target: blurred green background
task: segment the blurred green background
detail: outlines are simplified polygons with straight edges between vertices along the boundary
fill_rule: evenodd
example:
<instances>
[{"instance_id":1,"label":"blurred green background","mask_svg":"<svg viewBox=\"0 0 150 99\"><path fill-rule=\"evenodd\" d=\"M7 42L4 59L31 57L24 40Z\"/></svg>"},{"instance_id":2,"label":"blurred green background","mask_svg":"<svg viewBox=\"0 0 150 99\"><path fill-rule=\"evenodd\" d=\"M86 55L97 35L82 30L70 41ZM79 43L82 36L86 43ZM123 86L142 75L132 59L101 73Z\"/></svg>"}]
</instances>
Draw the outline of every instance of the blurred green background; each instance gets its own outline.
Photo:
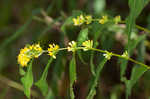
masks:
<instances>
[{"instance_id":1,"label":"blurred green background","mask_svg":"<svg viewBox=\"0 0 150 99\"><path fill-rule=\"evenodd\" d=\"M66 46L69 41L77 39L80 29L79 27L69 26L64 25L65 19L66 21L69 16L76 15L83 12L91 15L95 17L99 17L106 14L111 17L113 16L120 15L124 20L129 14L128 0L23 0L25 1L17 0L0 0L0 99L27 99L24 95L23 91L17 90L22 88L20 80L19 70L19 66L17 62L17 56L21 48L22 48L27 44L39 43L42 45L43 49L47 48L49 43L54 43L58 44L62 47ZM68 67L71 55L71 53L64 52L60 52L56 60L52 64L51 68L49 70L48 78L48 82L51 88L48 95L45 97L43 97L37 88L33 86L33 90L37 92L39 97L32 97L32 99L68 99L68 86L69 81L68 74ZM125 99L125 88L124 84L120 80L120 68L117 63L117 59L113 58L104 68L102 72L100 82L97 89L97 93L94 99ZM78 57L77 60L77 73L78 79L74 87L76 99L84 99L87 94L88 89L88 85L90 81L91 73L89 64L83 64ZM98 40L103 49L108 49L120 54L123 52L124 45L121 42L123 41L117 41L114 37L114 32L117 32L118 27L113 27L110 25L109 29L102 28L102 30L105 35L101 35L101 39ZM139 82L133 89L130 99L147 99L150 95L150 89L149 85L150 81L150 72L148 71L142 77ZM35 60L33 66L34 80L37 81L42 73L45 66L49 57L49 56L43 54L40 58ZM150 5L147 5L142 12L138 18L136 23L142 26L150 29ZM131 73L132 63L126 71L126 75L129 79ZM89 62L90 55L85 55L89 53L84 52L84 61ZM93 39L93 34L95 29L99 29L99 27L95 27L94 29L90 31L89 36L90 39ZM150 51L148 47L146 47L146 52L148 56ZM150 62L149 57L146 62L149 66ZM95 58L101 56L96 52ZM94 59L94 65L98 60ZM63 24L66 28L61 27ZM92 26L88 28L94 27L94 23ZM14 88L18 86L20 88ZM149 37L146 38L149 40ZM107 44L104 43L107 41Z\"/></svg>"}]
</instances>

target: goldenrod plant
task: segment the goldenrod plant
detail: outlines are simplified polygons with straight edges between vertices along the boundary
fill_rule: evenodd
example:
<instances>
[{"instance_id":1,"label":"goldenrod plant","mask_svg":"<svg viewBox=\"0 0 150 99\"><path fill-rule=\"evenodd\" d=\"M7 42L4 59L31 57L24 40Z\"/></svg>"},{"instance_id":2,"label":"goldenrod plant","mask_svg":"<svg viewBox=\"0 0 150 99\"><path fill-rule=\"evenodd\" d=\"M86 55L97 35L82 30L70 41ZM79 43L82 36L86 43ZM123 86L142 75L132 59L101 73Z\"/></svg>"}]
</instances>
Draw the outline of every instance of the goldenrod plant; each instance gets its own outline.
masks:
<instances>
[{"instance_id":1,"label":"goldenrod plant","mask_svg":"<svg viewBox=\"0 0 150 99\"><path fill-rule=\"evenodd\" d=\"M95 51L103 54L104 58L102 62L98 65L102 67L97 67L97 70L95 70L94 79L93 85L92 85L88 95L87 94L87 99L93 99L96 93L96 89L95 89L97 85L99 76L101 71L105 64L108 60L111 60L112 56L118 57L118 58L133 62L135 64L139 65L144 68L146 69L150 69L150 66L147 65L130 57L128 51L126 51L121 55L105 50L102 50L94 47L95 44L94 44L93 40L87 40L80 43L83 45L79 45L78 42L74 41L71 41L69 42L67 47L61 48L60 49L59 45L52 43L54 44L49 44L49 46L47 50L43 50L40 46L40 44L36 44L30 45L25 46L24 48L20 50L20 52L18 56L18 63L23 67L27 67L27 66L29 63L30 62L30 64L28 68L31 68L32 66L30 61L34 58L38 58L41 55L45 53L51 57L46 66L41 78L38 82L35 83L36 86L40 88L40 89L44 96L45 95L48 93L48 85L46 81L48 71L49 67L53 60L54 59L58 60L56 55L61 51L66 50L69 52L72 52L73 54L72 61L71 59L69 68L70 82L70 97L71 99L75 99L75 95L74 93L73 86L77 79L76 68L76 59L75 55L78 50L89 51ZM99 19L100 18L95 19L90 15L85 15L81 14L75 18L72 18L73 25L76 26L88 25L94 23L92 22L97 22L102 25L104 24L111 23L116 25L122 22L121 20L121 16L116 16L113 18L108 18L108 16L106 15ZM24 90L25 93L28 98L30 97L30 89L32 86L33 81L32 82L28 84L28 80L31 79L33 80L32 74L32 70L30 69L28 69L26 75L24 75L22 82L24 84L24 88L27 90ZM29 74L32 78L25 76L29 76ZM92 70L91 71L92 73Z\"/></svg>"},{"instance_id":2,"label":"goldenrod plant","mask_svg":"<svg viewBox=\"0 0 150 99\"><path fill-rule=\"evenodd\" d=\"M149 56L150 48L150 27L149 0L126 0L121 1L115 0L111 1L103 0L54 0L34 1L30 0L26 1L22 1L21 8L18 0L13 1L11 0L2 0L0 3L0 58L0 99L68 99L150 99L150 89L149 85L150 81L150 54Z\"/></svg>"}]
</instances>

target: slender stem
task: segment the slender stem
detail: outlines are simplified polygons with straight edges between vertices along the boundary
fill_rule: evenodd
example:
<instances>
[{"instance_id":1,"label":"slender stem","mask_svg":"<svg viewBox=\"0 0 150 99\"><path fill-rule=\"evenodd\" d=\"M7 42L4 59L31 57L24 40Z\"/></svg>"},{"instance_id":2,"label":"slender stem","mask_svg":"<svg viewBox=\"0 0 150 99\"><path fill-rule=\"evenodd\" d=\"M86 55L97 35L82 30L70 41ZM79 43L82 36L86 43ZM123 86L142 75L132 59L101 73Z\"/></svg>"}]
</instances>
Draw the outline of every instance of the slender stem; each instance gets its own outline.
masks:
<instances>
[{"instance_id":1,"label":"slender stem","mask_svg":"<svg viewBox=\"0 0 150 99\"><path fill-rule=\"evenodd\" d=\"M150 33L150 30L138 25L136 25L136 29L137 28L140 30L142 30L146 32ZM119 22L125 24L125 21L124 21Z\"/></svg>"},{"instance_id":2,"label":"slender stem","mask_svg":"<svg viewBox=\"0 0 150 99\"><path fill-rule=\"evenodd\" d=\"M125 59L137 64L138 64L147 68L148 69L150 69L150 66L149 66L145 64L135 60L131 58L126 56L126 57L123 56L118 54L107 51L99 49L93 48L87 48L90 50L96 51L102 53L107 53L105 54L110 53L111 53L111 55L116 57ZM85 49L85 47L77 47L76 50L80 50ZM59 51L66 50L68 49L66 48L62 48L58 49ZM46 50L45 52L47 52Z\"/></svg>"},{"instance_id":3,"label":"slender stem","mask_svg":"<svg viewBox=\"0 0 150 99\"><path fill-rule=\"evenodd\" d=\"M127 60L129 60L135 63L145 67L148 69L150 69L150 66L147 65L133 59L129 57L124 57L121 55L114 53L112 53L112 56L117 56L115 57L123 58ZM103 53L105 53L109 51L104 51L99 49L93 48L88 48L91 50L97 51Z\"/></svg>"}]
</instances>

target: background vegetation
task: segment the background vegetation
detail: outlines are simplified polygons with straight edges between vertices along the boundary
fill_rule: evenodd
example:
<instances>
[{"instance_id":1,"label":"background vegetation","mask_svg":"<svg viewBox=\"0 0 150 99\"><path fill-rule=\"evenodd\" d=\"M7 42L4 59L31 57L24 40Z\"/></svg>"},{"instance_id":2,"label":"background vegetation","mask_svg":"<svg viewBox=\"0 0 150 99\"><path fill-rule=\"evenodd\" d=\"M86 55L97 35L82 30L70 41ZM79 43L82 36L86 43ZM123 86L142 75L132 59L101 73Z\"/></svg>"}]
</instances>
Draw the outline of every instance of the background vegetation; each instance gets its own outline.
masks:
<instances>
[{"instance_id":1,"label":"background vegetation","mask_svg":"<svg viewBox=\"0 0 150 99\"><path fill-rule=\"evenodd\" d=\"M91 38L94 42L94 47L120 54L121 54L126 50L128 50L131 57L136 60L140 61L150 66L150 57L149 53L150 49L150 45L149 41L150 33L148 29L150 29L150 5L148 4L149 0L37 0L27 0L23 1L19 0L1 0L0 3L0 99L27 99L23 92L24 90L20 80L21 76L19 73L19 66L17 62L17 56L21 48L22 48L27 44L40 43L43 49L47 49L49 43L53 43L58 44L62 47L68 46L68 42L74 40L79 42L84 41ZM129 99L150 99L150 89L149 85L150 81L150 71L146 68L130 62L114 57L106 63L104 67L100 73L100 77L96 78L99 80L96 89L96 95L93 97L96 99L126 99L129 95ZM72 52L68 53L67 51L63 51L58 53L56 61L54 59L49 70L47 80L49 87L49 92L44 97L38 88L34 85L32 88L32 99L67 99L70 97L69 88L69 66L72 56ZM73 86L74 93L76 99L85 99L88 94L90 89L93 84L94 78L92 70L96 71L98 66L102 66L103 55L100 53L91 51L85 52L81 51L76 56L76 63L77 79ZM108 17L112 18L115 16L120 15L125 22L122 24L114 25L116 24L107 24L101 25L97 23L93 23L89 25L78 27L73 26L72 18L80 15L81 14L91 15L95 18L99 18L104 15L108 15ZM34 60L32 69L34 77L34 82L38 80L41 76L49 58L50 57L45 54ZM147 29L142 29L134 24L135 23Z\"/></svg>"}]
</instances>

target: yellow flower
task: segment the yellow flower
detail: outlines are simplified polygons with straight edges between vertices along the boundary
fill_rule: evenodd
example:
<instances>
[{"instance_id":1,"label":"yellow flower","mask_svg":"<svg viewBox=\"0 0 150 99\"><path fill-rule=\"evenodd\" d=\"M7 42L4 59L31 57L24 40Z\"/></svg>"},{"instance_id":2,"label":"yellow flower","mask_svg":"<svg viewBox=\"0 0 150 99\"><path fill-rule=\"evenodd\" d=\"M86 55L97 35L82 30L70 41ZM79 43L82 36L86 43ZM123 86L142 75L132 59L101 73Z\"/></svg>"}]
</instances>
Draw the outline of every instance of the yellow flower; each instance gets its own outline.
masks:
<instances>
[{"instance_id":1,"label":"yellow flower","mask_svg":"<svg viewBox=\"0 0 150 99\"><path fill-rule=\"evenodd\" d=\"M68 51L76 52L74 51L76 51L77 43L75 41L71 41L71 43L70 41L68 45L70 46L67 47Z\"/></svg>"},{"instance_id":2,"label":"yellow flower","mask_svg":"<svg viewBox=\"0 0 150 99\"><path fill-rule=\"evenodd\" d=\"M19 54L18 57L18 62L22 67L27 66L28 62L30 61L31 57L29 57L25 54Z\"/></svg>"},{"instance_id":3,"label":"yellow flower","mask_svg":"<svg viewBox=\"0 0 150 99\"><path fill-rule=\"evenodd\" d=\"M41 48L39 44L35 44L33 45L29 45L20 50L20 52L18 56L18 62L22 67L27 66L28 62L33 58L37 58L43 53L43 49Z\"/></svg>"},{"instance_id":4,"label":"yellow flower","mask_svg":"<svg viewBox=\"0 0 150 99\"><path fill-rule=\"evenodd\" d=\"M57 54L59 47L58 45L53 44L49 44L48 53L48 55L52 56L55 60L56 58L55 54L56 55Z\"/></svg>"},{"instance_id":5,"label":"yellow flower","mask_svg":"<svg viewBox=\"0 0 150 99\"><path fill-rule=\"evenodd\" d=\"M85 21L85 17L84 19L83 15L79 15L81 16L77 16L77 18L73 18L73 22L75 26L79 26L83 24Z\"/></svg>"},{"instance_id":6,"label":"yellow flower","mask_svg":"<svg viewBox=\"0 0 150 99\"><path fill-rule=\"evenodd\" d=\"M90 48L94 47L93 46L93 40L88 40L84 42L83 41L82 46L86 47L82 50L86 51Z\"/></svg>"},{"instance_id":7,"label":"yellow flower","mask_svg":"<svg viewBox=\"0 0 150 99\"><path fill-rule=\"evenodd\" d=\"M115 24L117 24L121 21L121 17L120 16L116 16L114 19Z\"/></svg>"},{"instance_id":8,"label":"yellow flower","mask_svg":"<svg viewBox=\"0 0 150 99\"><path fill-rule=\"evenodd\" d=\"M43 53L43 49L41 48L39 44L35 44L33 47L33 50L35 50L34 53L35 51L34 56L36 58L37 58Z\"/></svg>"},{"instance_id":9,"label":"yellow flower","mask_svg":"<svg viewBox=\"0 0 150 99\"><path fill-rule=\"evenodd\" d=\"M79 19L73 18L73 22L75 26L78 26L80 23Z\"/></svg>"},{"instance_id":10,"label":"yellow flower","mask_svg":"<svg viewBox=\"0 0 150 99\"><path fill-rule=\"evenodd\" d=\"M83 24L85 21L85 17L84 19L83 15L81 15L79 16L80 24Z\"/></svg>"},{"instance_id":11,"label":"yellow flower","mask_svg":"<svg viewBox=\"0 0 150 99\"><path fill-rule=\"evenodd\" d=\"M99 23L102 24L106 23L108 21L108 17L107 16L103 16L101 17L103 18L99 19Z\"/></svg>"},{"instance_id":12,"label":"yellow flower","mask_svg":"<svg viewBox=\"0 0 150 99\"><path fill-rule=\"evenodd\" d=\"M88 15L89 16L85 16L86 20L86 24L90 24L92 21L92 16Z\"/></svg>"},{"instance_id":13,"label":"yellow flower","mask_svg":"<svg viewBox=\"0 0 150 99\"><path fill-rule=\"evenodd\" d=\"M26 55L29 53L30 49L26 47L20 50L20 54L18 56L18 62L22 67L27 66L27 65L31 58L29 55Z\"/></svg>"}]
</instances>

